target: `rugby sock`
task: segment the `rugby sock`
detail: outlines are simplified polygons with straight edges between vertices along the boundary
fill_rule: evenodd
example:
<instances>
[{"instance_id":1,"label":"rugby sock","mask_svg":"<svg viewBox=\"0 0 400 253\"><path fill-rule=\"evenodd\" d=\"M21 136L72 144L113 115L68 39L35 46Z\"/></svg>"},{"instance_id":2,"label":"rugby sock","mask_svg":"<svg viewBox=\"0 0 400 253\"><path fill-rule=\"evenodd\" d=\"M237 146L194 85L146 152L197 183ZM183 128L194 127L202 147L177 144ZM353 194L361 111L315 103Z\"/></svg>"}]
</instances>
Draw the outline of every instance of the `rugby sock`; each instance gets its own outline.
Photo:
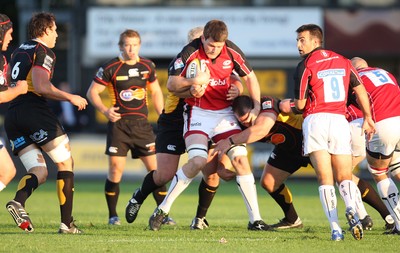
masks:
<instances>
[{"instance_id":1,"label":"rugby sock","mask_svg":"<svg viewBox=\"0 0 400 253\"><path fill-rule=\"evenodd\" d=\"M161 204L167 193L167 189L165 185L162 186L153 191L153 196L155 200L157 205Z\"/></svg>"},{"instance_id":2,"label":"rugby sock","mask_svg":"<svg viewBox=\"0 0 400 253\"><path fill-rule=\"evenodd\" d=\"M134 197L136 201L141 205L148 196L150 194L158 188L160 187L156 185L153 178L154 170L153 170L149 172L145 177L140 188L135 192L133 197Z\"/></svg>"},{"instance_id":3,"label":"rugby sock","mask_svg":"<svg viewBox=\"0 0 400 253\"><path fill-rule=\"evenodd\" d=\"M285 184L282 184L277 190L271 193L269 193L270 195L276 202L281 208L284 213L285 217L286 220L291 223L295 223L298 218L297 212L296 211L292 202L292 195L289 189L290 188L287 188Z\"/></svg>"},{"instance_id":4,"label":"rugby sock","mask_svg":"<svg viewBox=\"0 0 400 253\"><path fill-rule=\"evenodd\" d=\"M245 203L249 217L250 221L250 223L254 223L254 221L261 220L262 220L259 210L258 202L257 197L257 193L255 184L255 180L253 174L248 175L236 176L236 180L239 190L241 193Z\"/></svg>"},{"instance_id":5,"label":"rugby sock","mask_svg":"<svg viewBox=\"0 0 400 253\"><path fill-rule=\"evenodd\" d=\"M25 206L26 201L33 192L38 186L38 179L35 174L29 173L23 176L19 182L16 194L14 200L18 202L23 206Z\"/></svg>"},{"instance_id":6,"label":"rugby sock","mask_svg":"<svg viewBox=\"0 0 400 253\"><path fill-rule=\"evenodd\" d=\"M390 213L395 222L396 226L397 229L400 230L400 211L399 192L395 184L391 178L387 178L377 183L377 187L379 194Z\"/></svg>"},{"instance_id":7,"label":"rugby sock","mask_svg":"<svg viewBox=\"0 0 400 253\"><path fill-rule=\"evenodd\" d=\"M329 221L331 230L337 230L341 233L342 231L340 227L338 222L337 209L337 199L335 190L334 186L330 185L322 185L318 187L319 193L319 195L322 206L324 210L325 214Z\"/></svg>"},{"instance_id":8,"label":"rugby sock","mask_svg":"<svg viewBox=\"0 0 400 253\"><path fill-rule=\"evenodd\" d=\"M382 201L379 195L376 191L372 186L372 185L365 180L361 179L359 179L359 181L357 185L360 191L361 195L363 201L368 204L376 210L377 210L383 219L385 219L390 213L383 202Z\"/></svg>"},{"instance_id":9,"label":"rugby sock","mask_svg":"<svg viewBox=\"0 0 400 253\"><path fill-rule=\"evenodd\" d=\"M116 216L118 216L117 213L116 209L120 191L119 183L117 183L111 182L107 177L105 184L105 196L108 208L109 214L109 218Z\"/></svg>"},{"instance_id":10,"label":"rugby sock","mask_svg":"<svg viewBox=\"0 0 400 253\"><path fill-rule=\"evenodd\" d=\"M74 191L74 176L73 172L69 171L59 171L57 174L57 194L59 199L61 215L61 222L65 224L66 226L70 227L70 224L72 220L73 193Z\"/></svg>"},{"instance_id":11,"label":"rugby sock","mask_svg":"<svg viewBox=\"0 0 400 253\"><path fill-rule=\"evenodd\" d=\"M356 202L358 202L359 207L362 212L364 211L365 213L358 214L361 215L365 215L361 217L365 217L366 213L365 208L363 206L363 202L362 204L360 193L359 191L357 192L358 189L355 183L351 180L343 180L339 185L339 191L341 196L345 203L346 208L349 207L353 208L356 211L358 211Z\"/></svg>"},{"instance_id":12,"label":"rugby sock","mask_svg":"<svg viewBox=\"0 0 400 253\"><path fill-rule=\"evenodd\" d=\"M181 170L178 170L173 179L170 186L167 194L163 201L158 207L164 211L165 213L169 213L170 210L172 205L175 200L189 185L193 178L189 178L184 174L183 169L179 169Z\"/></svg>"},{"instance_id":13,"label":"rugby sock","mask_svg":"<svg viewBox=\"0 0 400 253\"><path fill-rule=\"evenodd\" d=\"M0 192L7 187L6 186L3 182L1 182L0 180Z\"/></svg>"},{"instance_id":14,"label":"rugby sock","mask_svg":"<svg viewBox=\"0 0 400 253\"><path fill-rule=\"evenodd\" d=\"M209 208L219 186L215 187L210 186L202 179L198 189L199 200L196 215L196 217L200 218L204 218L206 216L208 209Z\"/></svg>"}]
</instances>

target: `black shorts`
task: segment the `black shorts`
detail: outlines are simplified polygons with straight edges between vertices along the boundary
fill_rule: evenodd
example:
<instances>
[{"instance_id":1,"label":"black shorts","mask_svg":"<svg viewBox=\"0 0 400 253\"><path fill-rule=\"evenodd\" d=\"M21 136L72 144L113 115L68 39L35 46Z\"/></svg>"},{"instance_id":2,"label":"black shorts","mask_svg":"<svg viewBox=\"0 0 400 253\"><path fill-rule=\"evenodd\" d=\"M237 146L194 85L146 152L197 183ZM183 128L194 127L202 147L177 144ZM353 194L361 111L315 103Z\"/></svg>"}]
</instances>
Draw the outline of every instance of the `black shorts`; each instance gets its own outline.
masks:
<instances>
[{"instance_id":1,"label":"black shorts","mask_svg":"<svg viewBox=\"0 0 400 253\"><path fill-rule=\"evenodd\" d=\"M135 159L141 157L153 155L155 154L155 136L152 127L146 119L121 119L116 122L108 122L107 135L107 141L105 154L112 156L126 156L130 149L132 158Z\"/></svg>"},{"instance_id":2,"label":"black shorts","mask_svg":"<svg viewBox=\"0 0 400 253\"><path fill-rule=\"evenodd\" d=\"M305 167L309 165L307 164L311 164L309 157L305 157L300 154L298 153L300 152L292 151L292 152L276 147L275 147L270 156L267 162L271 165L279 169L289 173L292 174L302 167Z\"/></svg>"},{"instance_id":3,"label":"black shorts","mask_svg":"<svg viewBox=\"0 0 400 253\"><path fill-rule=\"evenodd\" d=\"M184 154L186 150L185 146L185 142L183 136L183 124L184 126L183 118L169 117L168 114L161 114L159 118L157 123L158 127L156 138L156 153L164 153L178 155Z\"/></svg>"},{"instance_id":4,"label":"black shorts","mask_svg":"<svg viewBox=\"0 0 400 253\"><path fill-rule=\"evenodd\" d=\"M61 124L56 116L47 105L30 103L27 102L16 106L9 108L5 117L5 124L4 124L7 136L10 141L11 148L14 155L16 155L24 148L34 143L40 146L42 146L60 136L64 135L65 132Z\"/></svg>"}]
</instances>

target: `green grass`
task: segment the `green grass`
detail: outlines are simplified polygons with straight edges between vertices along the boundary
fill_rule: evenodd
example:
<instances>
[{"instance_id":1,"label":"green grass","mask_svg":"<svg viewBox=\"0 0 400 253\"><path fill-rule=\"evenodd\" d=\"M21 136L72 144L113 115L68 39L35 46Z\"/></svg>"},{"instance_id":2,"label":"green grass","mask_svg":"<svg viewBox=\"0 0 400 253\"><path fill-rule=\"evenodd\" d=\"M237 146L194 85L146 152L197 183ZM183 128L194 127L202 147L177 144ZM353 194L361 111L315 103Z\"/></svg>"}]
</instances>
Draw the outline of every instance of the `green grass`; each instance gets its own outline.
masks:
<instances>
[{"instance_id":1,"label":"green grass","mask_svg":"<svg viewBox=\"0 0 400 253\"><path fill-rule=\"evenodd\" d=\"M118 211L123 224L119 226L107 226L108 216L103 190L104 186L103 181L84 181L76 180L75 189L74 216L79 227L85 232L81 235L60 235L56 233L60 222L58 201L55 192L55 182L51 180L37 189L25 205L35 227L34 233L26 233L18 228L4 207L7 201L13 198L16 187L15 181L0 193L0 203L3 207L0 213L1 226L0 233L1 238L0 252L167 252L273 252L369 252L395 252L394 245L398 244L399 237L382 235L384 222L376 211L366 206L375 223L373 230L365 232L365 237L360 241L355 241L348 232L343 242L330 242L330 228L319 201L316 181L289 181L288 185L292 191L296 208L305 225L303 229L297 229L273 232L247 231L248 220L245 206L234 182L222 183L207 216L211 228L201 231L190 231L189 225L196 212L198 182L194 181L172 206L171 215L177 222L178 226L163 226L160 231L147 230L148 219L155 207L154 199L150 196L143 205L136 221L128 225L124 218L125 206L134 189L139 186L140 182L122 183ZM262 216L267 223L275 223L283 216L280 209L266 192L258 186L259 203ZM342 228L348 228L344 216L344 203L338 198L339 216ZM225 238L227 243L220 243L220 238Z\"/></svg>"}]
</instances>

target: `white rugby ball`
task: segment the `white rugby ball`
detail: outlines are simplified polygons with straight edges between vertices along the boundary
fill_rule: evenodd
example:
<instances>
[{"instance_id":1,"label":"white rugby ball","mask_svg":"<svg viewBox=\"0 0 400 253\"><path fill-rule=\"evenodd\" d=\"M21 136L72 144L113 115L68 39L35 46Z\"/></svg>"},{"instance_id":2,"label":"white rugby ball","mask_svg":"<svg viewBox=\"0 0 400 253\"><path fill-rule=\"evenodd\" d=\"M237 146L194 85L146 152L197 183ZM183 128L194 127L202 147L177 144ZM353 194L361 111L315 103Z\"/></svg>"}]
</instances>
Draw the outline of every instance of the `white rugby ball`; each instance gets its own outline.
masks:
<instances>
[{"instance_id":1,"label":"white rugby ball","mask_svg":"<svg viewBox=\"0 0 400 253\"><path fill-rule=\"evenodd\" d=\"M186 78L194 78L197 76L197 72L200 70L200 63L199 59L195 58L197 59L192 60L188 65L188 66L186 70Z\"/></svg>"}]
</instances>

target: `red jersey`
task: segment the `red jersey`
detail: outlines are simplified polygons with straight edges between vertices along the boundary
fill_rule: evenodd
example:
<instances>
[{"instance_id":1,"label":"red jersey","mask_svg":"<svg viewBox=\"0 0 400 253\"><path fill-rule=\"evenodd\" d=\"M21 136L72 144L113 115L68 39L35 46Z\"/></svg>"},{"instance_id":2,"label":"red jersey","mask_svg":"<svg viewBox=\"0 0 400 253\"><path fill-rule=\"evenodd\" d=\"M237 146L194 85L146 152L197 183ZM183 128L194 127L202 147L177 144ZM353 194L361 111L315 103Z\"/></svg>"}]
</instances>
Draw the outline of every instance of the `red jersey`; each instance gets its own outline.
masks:
<instances>
[{"instance_id":1,"label":"red jersey","mask_svg":"<svg viewBox=\"0 0 400 253\"><path fill-rule=\"evenodd\" d=\"M359 118L363 118L363 114L361 110L358 107L358 105L351 104L347 107L346 118L349 122L350 122Z\"/></svg>"},{"instance_id":2,"label":"red jersey","mask_svg":"<svg viewBox=\"0 0 400 253\"><path fill-rule=\"evenodd\" d=\"M332 51L321 48L317 48L309 53L305 59L298 64L294 77L295 81L295 99L307 99L303 115L304 118L310 114L324 112L345 115L346 111L346 105L349 86L355 87L361 83L360 78L357 72L351 64L350 60Z\"/></svg>"},{"instance_id":3,"label":"red jersey","mask_svg":"<svg viewBox=\"0 0 400 253\"><path fill-rule=\"evenodd\" d=\"M201 64L205 64L210 71L210 81L203 96L200 98L188 98L184 101L191 106L196 106L208 110L218 110L226 108L230 106L232 102L226 99L227 94L231 84L231 75L234 69L238 74L240 76L245 76L251 73L252 69L241 50L231 41L227 40L220 54L217 58L213 59L208 58L204 51L200 38L194 40L183 48L182 51L178 54L174 63L169 69L169 75L174 76L185 76L187 66L195 58L199 59Z\"/></svg>"},{"instance_id":4,"label":"red jersey","mask_svg":"<svg viewBox=\"0 0 400 253\"><path fill-rule=\"evenodd\" d=\"M400 116L400 88L396 80L392 74L380 68L369 67L359 70L359 74L367 91L370 95L371 103L371 110L373 119L376 123L384 119L393 117Z\"/></svg>"}]
</instances>

